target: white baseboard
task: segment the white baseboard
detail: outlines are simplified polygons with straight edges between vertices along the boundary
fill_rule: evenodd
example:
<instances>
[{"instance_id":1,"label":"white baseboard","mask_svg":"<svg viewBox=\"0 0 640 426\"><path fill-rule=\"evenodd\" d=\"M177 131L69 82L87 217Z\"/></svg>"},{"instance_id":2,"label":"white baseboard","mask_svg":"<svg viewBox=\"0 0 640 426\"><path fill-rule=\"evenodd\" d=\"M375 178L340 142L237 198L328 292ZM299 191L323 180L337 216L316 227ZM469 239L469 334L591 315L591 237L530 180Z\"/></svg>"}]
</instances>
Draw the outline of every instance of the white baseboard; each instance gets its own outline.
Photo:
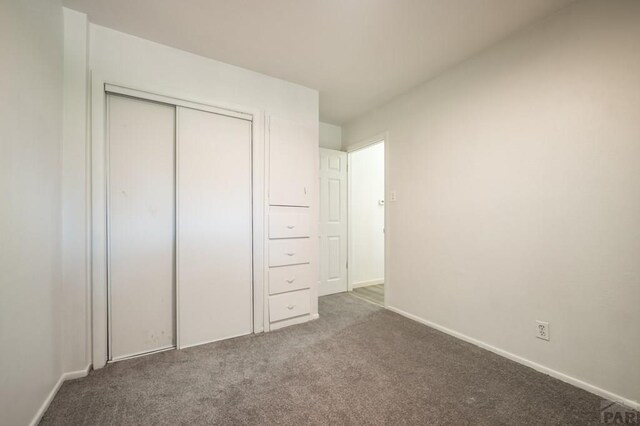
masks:
<instances>
[{"instance_id":1,"label":"white baseboard","mask_svg":"<svg viewBox=\"0 0 640 426\"><path fill-rule=\"evenodd\" d=\"M603 389L591 384L540 364L491 345L422 318L388 305L387 309L413 320L457 338L470 343L506 358L534 369L540 372L587 391L608 400L619 403L623 405L636 410L640 410L640 405L638 401L634 401Z\"/></svg>"},{"instance_id":2,"label":"white baseboard","mask_svg":"<svg viewBox=\"0 0 640 426\"><path fill-rule=\"evenodd\" d=\"M246 336L253 334L253 332L249 333L243 333L236 335L229 336L217 339L209 340L202 341L186 345L182 345L174 347L162 349L157 351L144 353L126 358L129 359L141 356L149 355L153 353L157 353L172 350L181 350L189 348L208 344L230 339Z\"/></svg>"},{"instance_id":3,"label":"white baseboard","mask_svg":"<svg viewBox=\"0 0 640 426\"><path fill-rule=\"evenodd\" d=\"M86 377L91 369L91 363L84 368L85 369L75 371L67 372L62 375L62 377L63 381L76 379L79 378Z\"/></svg>"},{"instance_id":4,"label":"white baseboard","mask_svg":"<svg viewBox=\"0 0 640 426\"><path fill-rule=\"evenodd\" d=\"M91 363L85 369L76 371L68 372L62 374L41 406L32 420L30 424L32 426L36 426L40 421L62 385L64 381L83 377L87 376L91 368Z\"/></svg>"},{"instance_id":5,"label":"white baseboard","mask_svg":"<svg viewBox=\"0 0 640 426\"><path fill-rule=\"evenodd\" d=\"M369 286L383 284L384 282L384 278L380 278L380 279L356 282L352 284L352 288L356 288Z\"/></svg>"},{"instance_id":6,"label":"white baseboard","mask_svg":"<svg viewBox=\"0 0 640 426\"><path fill-rule=\"evenodd\" d=\"M315 320L319 319L319 313L316 313L311 315L311 320Z\"/></svg>"},{"instance_id":7,"label":"white baseboard","mask_svg":"<svg viewBox=\"0 0 640 426\"><path fill-rule=\"evenodd\" d=\"M304 323L312 320L311 314L305 314L300 316L286 319L271 323L270 326L270 331L274 331L283 328Z\"/></svg>"},{"instance_id":8,"label":"white baseboard","mask_svg":"<svg viewBox=\"0 0 640 426\"><path fill-rule=\"evenodd\" d=\"M30 424L31 426L35 426L39 423L61 386L64 380L64 374L60 376L60 377L47 397L37 412Z\"/></svg>"}]
</instances>

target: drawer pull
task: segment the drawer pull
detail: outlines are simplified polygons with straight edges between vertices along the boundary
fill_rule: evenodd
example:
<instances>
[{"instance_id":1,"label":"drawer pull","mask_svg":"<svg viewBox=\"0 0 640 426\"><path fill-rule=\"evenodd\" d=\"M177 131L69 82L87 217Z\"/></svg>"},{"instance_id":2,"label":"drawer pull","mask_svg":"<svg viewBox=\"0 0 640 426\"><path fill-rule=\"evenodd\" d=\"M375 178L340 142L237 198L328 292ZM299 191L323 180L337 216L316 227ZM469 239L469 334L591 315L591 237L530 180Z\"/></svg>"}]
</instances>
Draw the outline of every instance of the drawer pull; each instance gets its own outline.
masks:
<instances>
[{"instance_id":1,"label":"drawer pull","mask_svg":"<svg viewBox=\"0 0 640 426\"><path fill-rule=\"evenodd\" d=\"M295 252L292 252L288 253L284 253L288 256L294 256L295 254Z\"/></svg>"},{"instance_id":2,"label":"drawer pull","mask_svg":"<svg viewBox=\"0 0 640 426\"><path fill-rule=\"evenodd\" d=\"M287 307L288 310L292 310L295 306L296 305L289 304Z\"/></svg>"},{"instance_id":3,"label":"drawer pull","mask_svg":"<svg viewBox=\"0 0 640 426\"><path fill-rule=\"evenodd\" d=\"M286 282L290 284L294 282L295 280L295 278L291 278L293 279L286 279Z\"/></svg>"},{"instance_id":4,"label":"drawer pull","mask_svg":"<svg viewBox=\"0 0 640 426\"><path fill-rule=\"evenodd\" d=\"M295 225L287 225L286 227L289 229L294 229L295 227Z\"/></svg>"}]
</instances>

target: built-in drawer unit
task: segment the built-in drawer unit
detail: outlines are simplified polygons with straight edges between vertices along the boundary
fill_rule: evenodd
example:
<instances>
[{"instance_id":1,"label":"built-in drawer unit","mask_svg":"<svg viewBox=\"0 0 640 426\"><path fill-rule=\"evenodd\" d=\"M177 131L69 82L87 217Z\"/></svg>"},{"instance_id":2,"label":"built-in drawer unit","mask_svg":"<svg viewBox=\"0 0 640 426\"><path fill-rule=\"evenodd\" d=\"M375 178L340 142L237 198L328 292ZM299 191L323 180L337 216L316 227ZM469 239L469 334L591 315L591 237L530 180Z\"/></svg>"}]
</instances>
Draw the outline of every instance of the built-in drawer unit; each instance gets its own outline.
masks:
<instances>
[{"instance_id":1,"label":"built-in drawer unit","mask_svg":"<svg viewBox=\"0 0 640 426\"><path fill-rule=\"evenodd\" d=\"M299 239L278 239L269 241L269 267L310 263L310 238L301 238Z\"/></svg>"},{"instance_id":2,"label":"built-in drawer unit","mask_svg":"<svg viewBox=\"0 0 640 426\"><path fill-rule=\"evenodd\" d=\"M270 322L275 322L311 313L310 312L310 290L300 290L287 293L280 294L269 297L269 316Z\"/></svg>"},{"instance_id":3,"label":"built-in drawer unit","mask_svg":"<svg viewBox=\"0 0 640 426\"><path fill-rule=\"evenodd\" d=\"M299 265L283 266L279 267L269 268L269 293L270 295L297 290L310 288L312 281L311 265L307 264L303 264Z\"/></svg>"},{"instance_id":4,"label":"built-in drawer unit","mask_svg":"<svg viewBox=\"0 0 640 426\"><path fill-rule=\"evenodd\" d=\"M310 215L309 208L291 207L270 207L269 212L269 238L273 239L284 238L290 238L309 237L310 233Z\"/></svg>"}]
</instances>

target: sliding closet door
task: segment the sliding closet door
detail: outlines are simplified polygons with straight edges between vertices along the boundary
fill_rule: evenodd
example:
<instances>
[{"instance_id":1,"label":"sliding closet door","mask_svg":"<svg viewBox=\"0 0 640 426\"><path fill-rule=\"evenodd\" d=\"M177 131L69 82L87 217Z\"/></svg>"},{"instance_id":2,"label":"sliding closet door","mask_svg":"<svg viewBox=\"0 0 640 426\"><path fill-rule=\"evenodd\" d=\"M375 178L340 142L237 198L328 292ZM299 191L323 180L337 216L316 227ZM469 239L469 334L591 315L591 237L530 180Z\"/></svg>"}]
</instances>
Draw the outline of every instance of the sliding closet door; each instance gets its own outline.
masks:
<instances>
[{"instance_id":1,"label":"sliding closet door","mask_svg":"<svg viewBox=\"0 0 640 426\"><path fill-rule=\"evenodd\" d=\"M175 346L175 320L174 251L175 215L175 107L114 95L108 95L109 218L110 360Z\"/></svg>"},{"instance_id":2,"label":"sliding closet door","mask_svg":"<svg viewBox=\"0 0 640 426\"><path fill-rule=\"evenodd\" d=\"M178 252L179 324L180 347L184 347L251 333L252 329L252 250L251 121L182 107L178 107Z\"/></svg>"}]
</instances>

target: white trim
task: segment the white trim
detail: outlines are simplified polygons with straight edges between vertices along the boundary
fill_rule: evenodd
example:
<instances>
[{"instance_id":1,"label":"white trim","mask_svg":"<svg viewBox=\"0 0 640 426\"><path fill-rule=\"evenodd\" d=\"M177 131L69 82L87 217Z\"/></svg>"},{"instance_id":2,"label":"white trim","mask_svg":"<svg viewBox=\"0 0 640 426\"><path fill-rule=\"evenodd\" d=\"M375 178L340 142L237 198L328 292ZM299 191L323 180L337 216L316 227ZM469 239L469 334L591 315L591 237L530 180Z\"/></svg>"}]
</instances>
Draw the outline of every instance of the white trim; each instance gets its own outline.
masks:
<instances>
[{"instance_id":1,"label":"white trim","mask_svg":"<svg viewBox=\"0 0 640 426\"><path fill-rule=\"evenodd\" d=\"M85 260L85 335L85 361L91 363L93 359L93 334L92 323L93 319L92 304L92 231L92 171L91 166L92 162L91 143L91 100L92 72L88 68L89 47L87 42L86 50L87 60L87 78L85 90L85 124L85 198L85 251L86 255ZM88 22L86 22L87 28L86 30L88 35Z\"/></svg>"},{"instance_id":2,"label":"white trim","mask_svg":"<svg viewBox=\"0 0 640 426\"><path fill-rule=\"evenodd\" d=\"M92 366L93 365L89 364L83 369L64 373L62 376L64 381L69 380L85 377L88 375L91 370Z\"/></svg>"},{"instance_id":3,"label":"white trim","mask_svg":"<svg viewBox=\"0 0 640 426\"><path fill-rule=\"evenodd\" d=\"M81 370L74 371L61 374L58 380L49 393L29 424L31 426L35 426L39 423L46 412L57 393L61 387L64 381L70 380L87 376L91 368L90 363L85 369Z\"/></svg>"},{"instance_id":4,"label":"white trim","mask_svg":"<svg viewBox=\"0 0 640 426\"><path fill-rule=\"evenodd\" d=\"M377 279L357 282L352 284L352 289L370 286L382 284L384 284L384 278L381 278Z\"/></svg>"},{"instance_id":5,"label":"white trim","mask_svg":"<svg viewBox=\"0 0 640 426\"><path fill-rule=\"evenodd\" d=\"M250 332L248 333L243 333L226 337L225 337L218 339L208 340L190 344L182 346L181 349L184 349L198 346L217 342L235 338L246 336L253 334L254 334L254 332Z\"/></svg>"},{"instance_id":6,"label":"white trim","mask_svg":"<svg viewBox=\"0 0 640 426\"><path fill-rule=\"evenodd\" d=\"M362 296L356 292L352 292L351 295L356 298L366 302L374 305L381 308L385 308L385 306L374 301L369 299Z\"/></svg>"},{"instance_id":7,"label":"white trim","mask_svg":"<svg viewBox=\"0 0 640 426\"><path fill-rule=\"evenodd\" d=\"M90 160L91 182L91 253L92 335L92 361L95 369L105 367L107 359L107 306L106 261L107 257L106 248L106 175L105 160L106 94L104 90L104 80L93 71L92 74L90 96L91 97L90 120L91 133L90 144L91 156Z\"/></svg>"},{"instance_id":8,"label":"white trim","mask_svg":"<svg viewBox=\"0 0 640 426\"><path fill-rule=\"evenodd\" d=\"M268 324L265 320L266 310L264 261L266 216L265 211L268 178L265 170L268 151L265 147L265 113L261 109L224 105L213 106L209 101L189 101L176 96L162 95L147 90L129 87L121 84L112 84L93 71L90 92L91 101L90 122L91 130L89 166L91 173L91 293L91 327L92 335L91 340L93 368L98 369L105 366L108 358L107 269L107 221L106 198L108 193L106 156L107 138L107 90L111 93L197 109L252 121L252 182L253 270L252 333L258 333L268 329ZM178 332L176 329L176 347L181 349ZM180 287L176 281L176 291Z\"/></svg>"},{"instance_id":9,"label":"white trim","mask_svg":"<svg viewBox=\"0 0 640 426\"><path fill-rule=\"evenodd\" d=\"M384 144L384 195L385 199L384 216L384 284L384 296L383 305L386 308L392 299L391 297L390 272L389 262L391 252L390 247L390 225L389 227L391 213L390 215L391 208L389 208L389 193L390 189L389 180L389 152L390 142L389 131L382 133Z\"/></svg>"},{"instance_id":10,"label":"white trim","mask_svg":"<svg viewBox=\"0 0 640 426\"><path fill-rule=\"evenodd\" d=\"M175 345L168 346L148 351L144 351L138 352L131 354L119 356L109 360L107 363L109 364L121 361L137 358L144 356L168 351L177 349Z\"/></svg>"},{"instance_id":11,"label":"white trim","mask_svg":"<svg viewBox=\"0 0 640 426\"><path fill-rule=\"evenodd\" d=\"M106 294L107 300L106 304L107 308L107 362L113 357L113 344L112 333L113 329L112 322L112 295L111 276L112 272L111 263L112 256L111 245L111 206L110 191L111 193L110 178L111 163L110 158L110 147L109 142L111 136L109 130L111 102L111 98L107 92L105 98L105 141L104 156L105 178L105 187L106 211L105 215L106 231Z\"/></svg>"},{"instance_id":12,"label":"white trim","mask_svg":"<svg viewBox=\"0 0 640 426\"><path fill-rule=\"evenodd\" d=\"M264 229L265 212L264 208L265 198L264 193L261 189L264 185L266 178L264 171L264 111L258 110L251 110L251 173L252 245L252 269L251 273L252 283L252 307L251 311L252 329L252 335L263 331L263 321L262 316L265 296L263 275L264 261L263 246L265 233Z\"/></svg>"},{"instance_id":13,"label":"white trim","mask_svg":"<svg viewBox=\"0 0 640 426\"><path fill-rule=\"evenodd\" d=\"M264 192L263 213L264 219L263 226L266 231L268 228L269 215L268 214L270 206L270 191L269 187L270 171L270 152L271 130L271 115L266 115L264 123L264 172L265 178L263 190ZM270 291L264 286L265 290L263 300L263 331L267 332L271 331L269 312L269 297ZM263 277L264 283L268 283L269 265L263 260L260 271L256 270L256 277L259 274ZM269 239L266 235L262 235L262 251L265 260L269 258Z\"/></svg>"},{"instance_id":14,"label":"white trim","mask_svg":"<svg viewBox=\"0 0 640 426\"><path fill-rule=\"evenodd\" d=\"M539 372L543 373L579 388L611 401L616 402L633 409L640 410L640 405L638 401L634 401L603 389L581 380L512 353L443 326L388 305L387 309L400 315L440 331L454 337L472 344L523 365L530 367Z\"/></svg>"},{"instance_id":15,"label":"white trim","mask_svg":"<svg viewBox=\"0 0 640 426\"><path fill-rule=\"evenodd\" d=\"M178 203L180 195L180 166L180 145L178 140L180 133L180 110L176 105L174 113L174 207L174 301L174 309L175 315L174 322L175 344L175 349L179 350L182 349L181 343L180 324L180 266L180 259L179 255L180 251L180 209Z\"/></svg>"},{"instance_id":16,"label":"white trim","mask_svg":"<svg viewBox=\"0 0 640 426\"><path fill-rule=\"evenodd\" d=\"M352 279L352 274L351 272L353 268L352 264L353 254L352 244L353 242L352 211L351 207L352 193L352 161L351 154L347 151L347 292L351 292L353 290Z\"/></svg>"},{"instance_id":17,"label":"white trim","mask_svg":"<svg viewBox=\"0 0 640 426\"><path fill-rule=\"evenodd\" d=\"M41 420L63 383L64 382L63 373L60 377L35 415L33 419L29 425L33 426L37 425Z\"/></svg>"},{"instance_id":18,"label":"white trim","mask_svg":"<svg viewBox=\"0 0 640 426\"><path fill-rule=\"evenodd\" d=\"M266 211L267 202L267 191L268 179L267 166L268 146L265 128L266 118L265 111L253 111L253 120L251 125L252 139L252 216L252 222L253 232L252 236L253 254L253 269L252 273L253 285L252 293L253 301L253 308L252 313L254 334L264 332L268 321L264 319L268 312L265 307L268 298L266 288L267 279L265 270L266 248L265 235L268 224Z\"/></svg>"},{"instance_id":19,"label":"white trim","mask_svg":"<svg viewBox=\"0 0 640 426\"><path fill-rule=\"evenodd\" d=\"M179 106L209 112L241 119L245 120L252 121L252 114L234 110L230 108L222 108L203 103L191 101L159 94L148 91L135 89L123 86L105 83L105 92L109 93L122 95L130 97L158 102L174 106Z\"/></svg>"},{"instance_id":20,"label":"white trim","mask_svg":"<svg viewBox=\"0 0 640 426\"><path fill-rule=\"evenodd\" d=\"M315 313L317 314L312 314L311 316L311 320L315 320L319 319L320 315L319 317L319 313Z\"/></svg>"},{"instance_id":21,"label":"white trim","mask_svg":"<svg viewBox=\"0 0 640 426\"><path fill-rule=\"evenodd\" d=\"M294 325L302 324L308 322L313 319L311 314L302 314L302 315L273 322L270 323L270 331L274 331L280 329Z\"/></svg>"},{"instance_id":22,"label":"white trim","mask_svg":"<svg viewBox=\"0 0 640 426\"><path fill-rule=\"evenodd\" d=\"M358 150L369 147L371 145L386 141L388 136L388 132L384 132L371 137L354 144L352 144L346 147L346 152L351 153Z\"/></svg>"}]
</instances>

